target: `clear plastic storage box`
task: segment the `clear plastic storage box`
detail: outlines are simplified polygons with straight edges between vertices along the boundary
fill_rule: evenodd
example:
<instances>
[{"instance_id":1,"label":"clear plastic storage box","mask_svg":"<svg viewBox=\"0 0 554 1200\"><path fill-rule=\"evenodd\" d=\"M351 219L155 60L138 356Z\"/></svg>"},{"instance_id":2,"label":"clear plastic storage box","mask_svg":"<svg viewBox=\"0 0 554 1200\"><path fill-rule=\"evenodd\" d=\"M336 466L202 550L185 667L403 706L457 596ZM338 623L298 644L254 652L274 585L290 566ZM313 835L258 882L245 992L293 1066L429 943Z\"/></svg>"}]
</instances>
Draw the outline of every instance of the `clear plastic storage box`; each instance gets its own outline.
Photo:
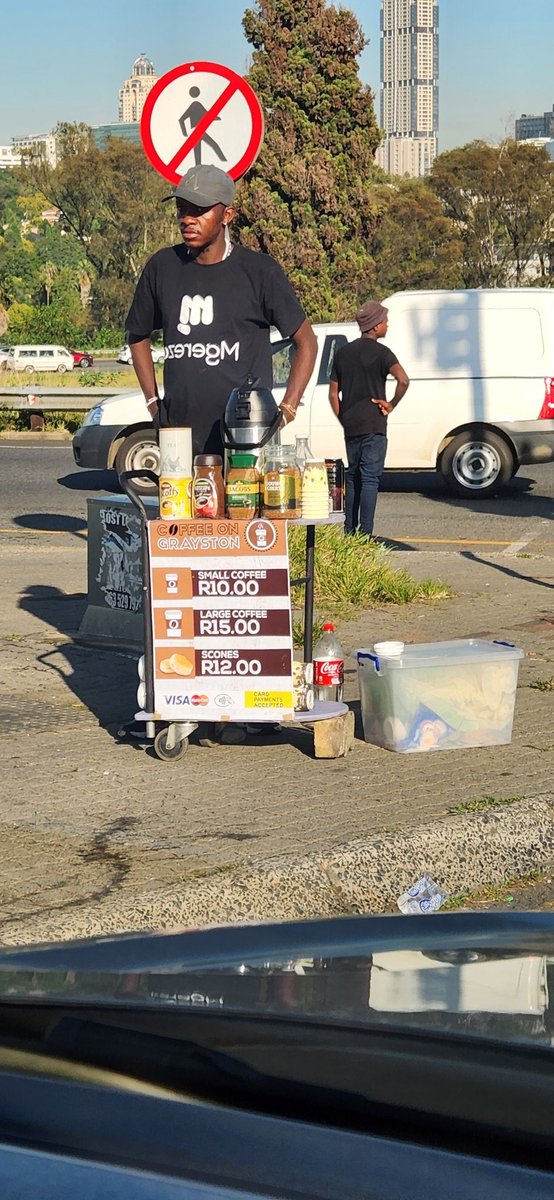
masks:
<instances>
[{"instance_id":1,"label":"clear plastic storage box","mask_svg":"<svg viewBox=\"0 0 554 1200\"><path fill-rule=\"evenodd\" d=\"M365 741L397 752L414 752L505 744L511 740L519 664L523 651L508 643L468 639L403 646L398 642L393 654L377 654L374 647L357 650L358 674Z\"/></svg>"}]
</instances>

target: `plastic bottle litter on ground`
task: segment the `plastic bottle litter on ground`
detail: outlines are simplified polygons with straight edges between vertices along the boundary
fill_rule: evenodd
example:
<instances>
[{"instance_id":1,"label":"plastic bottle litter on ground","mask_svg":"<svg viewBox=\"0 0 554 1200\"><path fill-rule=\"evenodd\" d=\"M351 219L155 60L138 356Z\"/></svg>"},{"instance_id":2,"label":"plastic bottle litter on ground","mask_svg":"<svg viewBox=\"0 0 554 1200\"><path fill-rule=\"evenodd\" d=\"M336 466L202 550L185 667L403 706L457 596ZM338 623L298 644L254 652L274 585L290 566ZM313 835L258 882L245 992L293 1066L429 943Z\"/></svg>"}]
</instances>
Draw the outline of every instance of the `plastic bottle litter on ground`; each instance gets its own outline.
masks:
<instances>
[{"instance_id":1,"label":"plastic bottle litter on ground","mask_svg":"<svg viewBox=\"0 0 554 1200\"><path fill-rule=\"evenodd\" d=\"M440 908L447 898L446 894L428 875L424 875L397 899L398 908L404 915L416 915L427 914L435 912Z\"/></svg>"}]
</instances>

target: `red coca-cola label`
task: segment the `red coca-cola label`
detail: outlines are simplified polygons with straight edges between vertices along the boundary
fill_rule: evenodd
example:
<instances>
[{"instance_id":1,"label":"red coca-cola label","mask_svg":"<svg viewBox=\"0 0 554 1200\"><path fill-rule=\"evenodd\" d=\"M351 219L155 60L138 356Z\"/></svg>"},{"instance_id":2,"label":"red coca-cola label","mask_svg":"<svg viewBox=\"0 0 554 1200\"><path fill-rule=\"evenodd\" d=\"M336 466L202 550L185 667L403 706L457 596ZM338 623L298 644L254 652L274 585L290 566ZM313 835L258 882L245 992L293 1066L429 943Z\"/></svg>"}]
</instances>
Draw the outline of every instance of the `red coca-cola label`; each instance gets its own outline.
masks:
<instances>
[{"instance_id":1,"label":"red coca-cola label","mask_svg":"<svg viewBox=\"0 0 554 1200\"><path fill-rule=\"evenodd\" d=\"M341 686L343 683L344 669L344 661L336 659L314 659L314 684L317 686L328 687Z\"/></svg>"}]
</instances>

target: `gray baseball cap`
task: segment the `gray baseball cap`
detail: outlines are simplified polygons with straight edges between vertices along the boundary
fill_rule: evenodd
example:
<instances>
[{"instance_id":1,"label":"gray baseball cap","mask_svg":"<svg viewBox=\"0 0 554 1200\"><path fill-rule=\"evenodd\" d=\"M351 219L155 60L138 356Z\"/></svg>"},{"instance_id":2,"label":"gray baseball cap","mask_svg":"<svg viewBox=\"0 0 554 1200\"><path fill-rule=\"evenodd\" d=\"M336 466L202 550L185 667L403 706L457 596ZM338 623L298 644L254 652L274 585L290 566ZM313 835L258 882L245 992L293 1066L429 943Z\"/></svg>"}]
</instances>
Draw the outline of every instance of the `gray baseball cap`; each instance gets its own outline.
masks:
<instances>
[{"instance_id":1,"label":"gray baseball cap","mask_svg":"<svg viewBox=\"0 0 554 1200\"><path fill-rule=\"evenodd\" d=\"M200 165L192 168L185 174L171 195L163 198L164 200L181 199L198 206L208 208L218 203L228 206L233 204L236 190L234 181L226 172L214 166L208 165Z\"/></svg>"}]
</instances>

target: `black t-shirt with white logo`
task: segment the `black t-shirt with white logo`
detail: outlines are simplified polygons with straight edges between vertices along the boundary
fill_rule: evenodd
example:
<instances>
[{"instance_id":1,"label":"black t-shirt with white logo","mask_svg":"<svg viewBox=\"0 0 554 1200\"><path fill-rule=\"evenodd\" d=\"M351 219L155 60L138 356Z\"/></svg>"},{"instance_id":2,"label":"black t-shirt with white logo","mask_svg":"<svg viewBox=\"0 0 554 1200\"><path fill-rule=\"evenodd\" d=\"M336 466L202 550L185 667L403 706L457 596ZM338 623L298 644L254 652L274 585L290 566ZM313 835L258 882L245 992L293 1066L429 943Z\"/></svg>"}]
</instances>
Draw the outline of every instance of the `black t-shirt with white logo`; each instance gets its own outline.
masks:
<instances>
[{"instance_id":1,"label":"black t-shirt with white logo","mask_svg":"<svg viewBox=\"0 0 554 1200\"><path fill-rule=\"evenodd\" d=\"M284 338L293 335L305 319L305 314L279 264L269 256L235 244L229 257L216 264L202 265L192 259L186 246L179 245L159 250L147 263L139 280L126 325L128 339L131 344L148 336L156 329L163 329L165 352L164 377L164 399L159 403L161 426L190 426L193 430L193 453L221 452L220 420L232 389L244 383L249 375L261 381L262 386L272 387L272 365L269 329L275 325Z\"/></svg>"},{"instance_id":2,"label":"black t-shirt with white logo","mask_svg":"<svg viewBox=\"0 0 554 1200\"><path fill-rule=\"evenodd\" d=\"M386 399L385 383L391 369L398 361L393 352L374 338L360 338L337 349L330 378L338 383L341 397L339 418L347 438L375 434L387 434L387 417L382 414L377 406L371 403L371 399Z\"/></svg>"}]
</instances>

